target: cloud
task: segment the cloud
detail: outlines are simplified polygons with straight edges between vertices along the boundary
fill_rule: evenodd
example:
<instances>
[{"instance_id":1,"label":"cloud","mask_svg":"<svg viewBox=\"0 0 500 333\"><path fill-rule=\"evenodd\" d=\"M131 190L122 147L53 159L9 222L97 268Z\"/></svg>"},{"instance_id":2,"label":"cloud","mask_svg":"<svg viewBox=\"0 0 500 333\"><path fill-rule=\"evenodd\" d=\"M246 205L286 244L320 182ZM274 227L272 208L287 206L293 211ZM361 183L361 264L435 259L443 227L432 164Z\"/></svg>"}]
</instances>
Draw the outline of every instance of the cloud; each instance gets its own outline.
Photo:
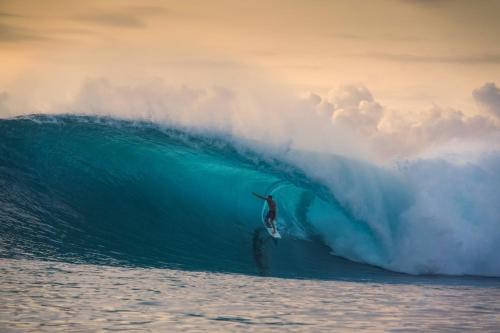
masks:
<instances>
[{"instance_id":1,"label":"cloud","mask_svg":"<svg viewBox=\"0 0 500 333\"><path fill-rule=\"evenodd\" d=\"M427 7L435 7L440 6L447 3L451 3L453 1L447 0L400 0L401 2L413 5Z\"/></svg>"},{"instance_id":2,"label":"cloud","mask_svg":"<svg viewBox=\"0 0 500 333\"><path fill-rule=\"evenodd\" d=\"M500 64L500 54L485 54L473 55L451 56L430 56L426 55L404 54L380 53L373 53L359 54L358 57L363 57L389 61L413 63L430 63L453 64L471 65L486 64Z\"/></svg>"},{"instance_id":3,"label":"cloud","mask_svg":"<svg viewBox=\"0 0 500 333\"><path fill-rule=\"evenodd\" d=\"M81 16L80 20L98 24L103 25L119 27L136 28L142 28L147 26L141 17L126 13L103 13L101 14L93 14Z\"/></svg>"},{"instance_id":4,"label":"cloud","mask_svg":"<svg viewBox=\"0 0 500 333\"><path fill-rule=\"evenodd\" d=\"M309 92L304 96L302 96L301 101L301 107L307 110L313 109L318 115L324 116L331 117L334 111L334 105L319 95L311 92Z\"/></svg>"},{"instance_id":5,"label":"cloud","mask_svg":"<svg viewBox=\"0 0 500 333\"><path fill-rule=\"evenodd\" d=\"M466 116L462 111L451 108L444 108L437 106L432 107L420 113L420 117L416 120L395 128L401 137L405 135L413 138L420 144L426 146L435 144L458 138L464 138L481 137L483 134L495 129L494 125L486 118L478 115L472 116ZM387 114L384 120L388 123L392 122L391 116ZM384 132L384 124L380 123L378 128Z\"/></svg>"},{"instance_id":6,"label":"cloud","mask_svg":"<svg viewBox=\"0 0 500 333\"><path fill-rule=\"evenodd\" d=\"M419 113L412 117L398 110L384 110L384 114L377 125L377 129L372 136L375 148L383 155L390 157L393 156L405 156L422 153L431 149L446 145L453 142L473 142L480 141L489 142L492 137L500 133L500 129L487 118L480 115L475 115L471 116L465 115L462 111L450 108L444 108L437 106L432 107Z\"/></svg>"},{"instance_id":7,"label":"cloud","mask_svg":"<svg viewBox=\"0 0 500 333\"><path fill-rule=\"evenodd\" d=\"M500 119L500 89L493 83L486 83L481 87L474 90L472 94L475 101L482 107L487 111L499 119Z\"/></svg>"},{"instance_id":8,"label":"cloud","mask_svg":"<svg viewBox=\"0 0 500 333\"><path fill-rule=\"evenodd\" d=\"M163 7L153 6L138 6L111 12L95 13L84 15L78 17L79 20L93 23L101 25L129 28L142 28L146 27L146 18L150 16L156 16L170 14L170 11Z\"/></svg>"},{"instance_id":9,"label":"cloud","mask_svg":"<svg viewBox=\"0 0 500 333\"><path fill-rule=\"evenodd\" d=\"M172 12L168 9L164 7L158 6L133 6L135 7L130 7L129 10L134 12L135 13L146 15L152 15L157 16L170 15Z\"/></svg>"},{"instance_id":10,"label":"cloud","mask_svg":"<svg viewBox=\"0 0 500 333\"><path fill-rule=\"evenodd\" d=\"M419 42L429 40L426 38L418 37L414 35L409 35L387 34L366 34L344 33L335 33L331 34L327 34L324 36L328 37L342 39L361 41L393 41L397 42L400 41L407 42L405 41Z\"/></svg>"},{"instance_id":11,"label":"cloud","mask_svg":"<svg viewBox=\"0 0 500 333\"><path fill-rule=\"evenodd\" d=\"M377 125L383 112L382 106L374 100L373 96L369 90L363 85L346 85L339 88L331 93L330 94L330 100L334 107L334 110L332 116L333 120L346 123L355 126L359 129L367 129L369 130Z\"/></svg>"},{"instance_id":12,"label":"cloud","mask_svg":"<svg viewBox=\"0 0 500 333\"><path fill-rule=\"evenodd\" d=\"M0 12L0 17L7 18L12 18L25 17L21 15L20 15L7 12Z\"/></svg>"},{"instance_id":13,"label":"cloud","mask_svg":"<svg viewBox=\"0 0 500 333\"><path fill-rule=\"evenodd\" d=\"M375 101L372 94L364 85L358 84L352 84L350 85L344 85L330 92L328 96L324 97L313 93L310 93L302 98L302 103L306 106L311 107L319 115L331 118L334 123L341 123L357 130L371 132L377 125L383 112L383 108L379 103Z\"/></svg>"},{"instance_id":14,"label":"cloud","mask_svg":"<svg viewBox=\"0 0 500 333\"><path fill-rule=\"evenodd\" d=\"M17 42L34 41L47 40L47 37L36 32L32 30L17 27L5 24L0 23L0 42Z\"/></svg>"},{"instance_id":15,"label":"cloud","mask_svg":"<svg viewBox=\"0 0 500 333\"><path fill-rule=\"evenodd\" d=\"M304 97L302 102L320 116L329 117L332 123L345 125L361 135L371 143L380 156L391 157L418 154L430 148L437 147L458 140L488 140L491 135L500 135L500 128L488 118L481 115L467 115L460 110L434 105L428 109L413 114L399 110L388 109L375 100L374 96L366 86L359 84L341 86L333 90L325 97L312 93ZM498 113L500 97L500 91L492 84L487 84L474 92L484 103L488 103L490 108L495 107Z\"/></svg>"}]
</instances>

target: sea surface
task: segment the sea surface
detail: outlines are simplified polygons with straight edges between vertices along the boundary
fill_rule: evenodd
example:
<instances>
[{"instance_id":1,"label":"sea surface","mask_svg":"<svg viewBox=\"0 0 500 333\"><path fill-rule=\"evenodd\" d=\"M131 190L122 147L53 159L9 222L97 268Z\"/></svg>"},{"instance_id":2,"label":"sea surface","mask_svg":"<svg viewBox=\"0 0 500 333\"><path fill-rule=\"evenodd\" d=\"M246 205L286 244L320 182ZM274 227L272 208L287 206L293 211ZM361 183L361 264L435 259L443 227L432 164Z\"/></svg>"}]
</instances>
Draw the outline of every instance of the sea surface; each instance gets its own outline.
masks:
<instances>
[{"instance_id":1,"label":"sea surface","mask_svg":"<svg viewBox=\"0 0 500 333\"><path fill-rule=\"evenodd\" d=\"M418 332L498 332L500 328L500 283L499 279L463 278L418 278L407 276L396 283L378 282L359 282L264 277L235 274L164 269L131 268L25 260L1 259L0 264L0 328L1 332L142 331L233 332L237 331L258 332L357 332L361 331Z\"/></svg>"}]
</instances>

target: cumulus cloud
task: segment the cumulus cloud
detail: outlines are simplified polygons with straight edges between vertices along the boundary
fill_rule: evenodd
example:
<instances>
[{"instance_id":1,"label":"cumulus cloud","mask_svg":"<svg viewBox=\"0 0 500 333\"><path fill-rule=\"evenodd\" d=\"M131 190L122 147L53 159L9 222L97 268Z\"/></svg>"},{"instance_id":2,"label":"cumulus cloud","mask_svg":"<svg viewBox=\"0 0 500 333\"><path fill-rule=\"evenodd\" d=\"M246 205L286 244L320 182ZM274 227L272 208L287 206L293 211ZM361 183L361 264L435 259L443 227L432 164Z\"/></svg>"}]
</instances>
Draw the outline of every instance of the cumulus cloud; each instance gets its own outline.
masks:
<instances>
[{"instance_id":1,"label":"cumulus cloud","mask_svg":"<svg viewBox=\"0 0 500 333\"><path fill-rule=\"evenodd\" d=\"M309 92L304 96L302 97L301 102L303 108L308 109L313 109L318 115L330 117L334 111L334 105L323 98L319 95L311 92Z\"/></svg>"},{"instance_id":2,"label":"cumulus cloud","mask_svg":"<svg viewBox=\"0 0 500 333\"><path fill-rule=\"evenodd\" d=\"M342 123L360 129L370 130L376 126L383 112L382 106L374 100L373 96L369 90L363 85L353 85L345 85L331 91L328 96L324 97L314 93L309 93L303 97L302 102L304 106L312 108L319 115L332 118L334 122Z\"/></svg>"},{"instance_id":3,"label":"cumulus cloud","mask_svg":"<svg viewBox=\"0 0 500 333\"><path fill-rule=\"evenodd\" d=\"M437 106L432 106L431 108L424 110L413 117L404 116L400 111L385 111L384 115L378 125L378 131L374 138L380 151L389 156L402 156L414 153L419 153L431 148L437 147L444 144L466 140L479 140L487 138L499 130L488 118L478 115L469 116L458 110L450 108L444 108Z\"/></svg>"},{"instance_id":4,"label":"cumulus cloud","mask_svg":"<svg viewBox=\"0 0 500 333\"><path fill-rule=\"evenodd\" d=\"M385 107L376 100L368 88L360 84L342 86L332 91L324 97L310 92L304 99L305 105L313 108L316 114L330 118L333 123L341 123L359 133L367 140L372 143L374 149L382 156L390 157L399 156L406 156L420 153L429 148L463 140L479 140L486 139L492 135L498 135L500 130L496 124L487 117L476 114L467 114L460 110L434 105L427 109L417 112L410 113ZM475 98L488 107L491 113L500 114L499 91L494 84L488 84L474 91Z\"/></svg>"},{"instance_id":5,"label":"cumulus cloud","mask_svg":"<svg viewBox=\"0 0 500 333\"><path fill-rule=\"evenodd\" d=\"M499 119L500 119L500 89L493 83L486 83L481 87L473 91L473 97L478 104L488 112Z\"/></svg>"},{"instance_id":6,"label":"cumulus cloud","mask_svg":"<svg viewBox=\"0 0 500 333\"><path fill-rule=\"evenodd\" d=\"M346 85L339 88L331 93L330 98L334 107L334 111L332 115L334 121L344 122L350 125L366 131L369 131L377 126L383 113L383 109L381 105L375 101L370 91L363 85Z\"/></svg>"}]
</instances>

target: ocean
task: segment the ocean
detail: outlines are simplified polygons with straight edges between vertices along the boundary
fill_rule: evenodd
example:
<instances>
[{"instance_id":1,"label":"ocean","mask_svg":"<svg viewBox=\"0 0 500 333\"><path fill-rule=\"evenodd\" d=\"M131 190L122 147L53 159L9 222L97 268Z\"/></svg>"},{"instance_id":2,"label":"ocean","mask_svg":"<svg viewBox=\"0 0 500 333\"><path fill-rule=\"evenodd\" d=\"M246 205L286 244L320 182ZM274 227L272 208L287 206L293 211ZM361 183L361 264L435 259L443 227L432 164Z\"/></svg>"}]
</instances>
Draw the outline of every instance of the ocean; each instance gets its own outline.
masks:
<instances>
[{"instance_id":1,"label":"ocean","mask_svg":"<svg viewBox=\"0 0 500 333\"><path fill-rule=\"evenodd\" d=\"M100 331L104 330L173 331L431 331L500 331L500 261L497 252L500 235L499 220L500 158L498 154L485 155L477 163L457 164L442 159L409 161L389 167L320 152L296 151L288 147L268 148L257 142L235 138L225 133L209 133L145 122L88 116L62 115L36 115L0 120L0 331ZM268 236L260 218L265 204L250 193L272 194L278 205L277 227L284 238L276 240Z\"/></svg>"}]
</instances>

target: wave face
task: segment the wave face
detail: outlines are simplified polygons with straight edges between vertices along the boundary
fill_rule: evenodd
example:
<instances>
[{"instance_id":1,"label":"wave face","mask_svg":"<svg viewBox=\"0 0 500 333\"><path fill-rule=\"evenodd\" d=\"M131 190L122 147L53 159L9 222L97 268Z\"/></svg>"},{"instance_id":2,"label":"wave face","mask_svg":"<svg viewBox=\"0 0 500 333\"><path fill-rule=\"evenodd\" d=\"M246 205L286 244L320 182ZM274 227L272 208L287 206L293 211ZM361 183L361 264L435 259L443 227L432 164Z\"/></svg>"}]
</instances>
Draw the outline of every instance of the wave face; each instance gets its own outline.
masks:
<instances>
[{"instance_id":1,"label":"wave face","mask_svg":"<svg viewBox=\"0 0 500 333\"><path fill-rule=\"evenodd\" d=\"M182 130L164 128L152 124L82 116L33 116L0 121L0 256L12 258L34 258L75 262L174 267L285 276L324 277L329 276L386 274L380 269L354 262L369 264L391 270L416 274L425 273L500 275L500 263L492 251L499 239L498 222L500 214L493 201L498 199L499 177L481 169L453 167L445 162L424 163L420 161L407 165L396 173L336 156L322 156L310 153L288 152L283 155L258 152L219 136L195 135ZM278 226L284 238L277 243L266 234L260 219L263 202L250 195L252 191L272 194L277 199L279 215ZM472 186L478 199L470 199L454 191L452 181L468 177L461 183ZM445 168L447 188L440 188L429 175ZM487 160L489 170L500 170L498 157L494 156ZM460 207L450 206L450 191L457 197ZM464 242L459 231L471 239ZM490 191L488 198L484 199L484 191ZM442 216L451 211L451 218ZM451 227L443 221L457 224Z\"/></svg>"}]
</instances>

